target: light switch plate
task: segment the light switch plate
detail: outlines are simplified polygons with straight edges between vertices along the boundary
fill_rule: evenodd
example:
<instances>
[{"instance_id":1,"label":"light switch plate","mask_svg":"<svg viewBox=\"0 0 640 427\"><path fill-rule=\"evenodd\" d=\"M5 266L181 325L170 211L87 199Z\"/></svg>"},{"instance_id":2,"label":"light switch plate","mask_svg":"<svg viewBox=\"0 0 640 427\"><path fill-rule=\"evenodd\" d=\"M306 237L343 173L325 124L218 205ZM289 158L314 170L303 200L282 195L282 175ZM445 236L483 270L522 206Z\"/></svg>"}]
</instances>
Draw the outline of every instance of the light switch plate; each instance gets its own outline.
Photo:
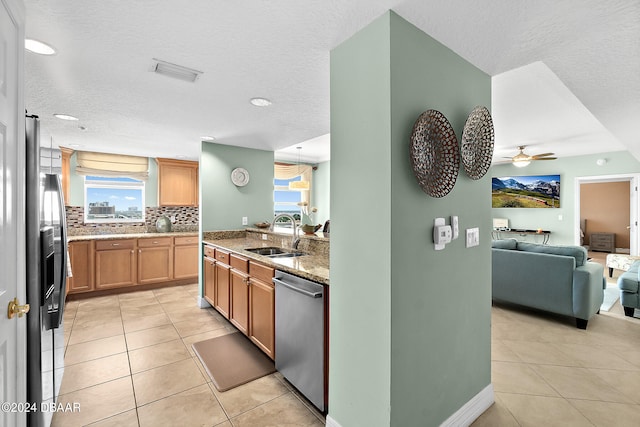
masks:
<instances>
[{"instance_id":1,"label":"light switch plate","mask_svg":"<svg viewBox=\"0 0 640 427\"><path fill-rule=\"evenodd\" d=\"M242 225L248 225L248 217L244 216L246 217L242 217Z\"/></svg>"},{"instance_id":2,"label":"light switch plate","mask_svg":"<svg viewBox=\"0 0 640 427\"><path fill-rule=\"evenodd\" d=\"M467 248L474 247L479 245L479 227L474 227L476 228L466 229L466 246Z\"/></svg>"}]
</instances>

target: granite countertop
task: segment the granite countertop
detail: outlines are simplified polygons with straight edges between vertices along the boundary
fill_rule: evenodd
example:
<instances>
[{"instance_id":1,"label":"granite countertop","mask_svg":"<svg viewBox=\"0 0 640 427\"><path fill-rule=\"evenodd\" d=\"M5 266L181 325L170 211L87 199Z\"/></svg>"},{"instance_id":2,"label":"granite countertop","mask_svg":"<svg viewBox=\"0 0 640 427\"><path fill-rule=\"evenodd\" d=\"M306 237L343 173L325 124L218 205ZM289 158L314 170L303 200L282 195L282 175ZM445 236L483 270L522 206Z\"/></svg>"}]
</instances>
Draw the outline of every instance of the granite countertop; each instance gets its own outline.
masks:
<instances>
[{"instance_id":1,"label":"granite countertop","mask_svg":"<svg viewBox=\"0 0 640 427\"><path fill-rule=\"evenodd\" d=\"M71 242L75 241L98 240L130 239L145 238L172 237L179 237L198 236L198 232L167 232L165 233L151 233L117 234L86 235L68 236L68 241Z\"/></svg>"},{"instance_id":2,"label":"granite countertop","mask_svg":"<svg viewBox=\"0 0 640 427\"><path fill-rule=\"evenodd\" d=\"M234 252L246 258L258 261L261 263L272 267L322 284L329 285L329 258L325 255L315 255L313 254L295 257L272 258L245 251L249 248L268 247L274 247L273 242L256 240L252 238L240 237L239 238L217 239L203 240L204 243Z\"/></svg>"}]
</instances>

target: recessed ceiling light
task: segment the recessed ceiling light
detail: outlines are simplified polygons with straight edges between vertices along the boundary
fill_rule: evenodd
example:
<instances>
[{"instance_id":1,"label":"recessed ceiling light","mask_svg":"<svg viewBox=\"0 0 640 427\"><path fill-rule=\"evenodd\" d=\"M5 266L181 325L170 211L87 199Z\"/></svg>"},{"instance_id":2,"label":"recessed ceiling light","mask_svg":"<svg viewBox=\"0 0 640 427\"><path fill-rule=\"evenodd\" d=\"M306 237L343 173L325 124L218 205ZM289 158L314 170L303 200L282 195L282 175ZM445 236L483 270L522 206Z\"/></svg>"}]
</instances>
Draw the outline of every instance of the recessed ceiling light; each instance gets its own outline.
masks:
<instances>
[{"instance_id":1,"label":"recessed ceiling light","mask_svg":"<svg viewBox=\"0 0 640 427\"><path fill-rule=\"evenodd\" d=\"M82 131L86 131L88 129L84 126L80 125L79 127L78 125L78 129Z\"/></svg>"},{"instance_id":2,"label":"recessed ceiling light","mask_svg":"<svg viewBox=\"0 0 640 427\"><path fill-rule=\"evenodd\" d=\"M264 107L269 106L273 103L271 101L265 98L257 97L256 98L252 98L250 101L252 105L260 107Z\"/></svg>"},{"instance_id":3,"label":"recessed ceiling light","mask_svg":"<svg viewBox=\"0 0 640 427\"><path fill-rule=\"evenodd\" d=\"M195 82L199 76L204 72L193 69L179 65L164 61L155 58L151 58L155 63L152 70L156 73L182 80L190 82Z\"/></svg>"},{"instance_id":4,"label":"recessed ceiling light","mask_svg":"<svg viewBox=\"0 0 640 427\"><path fill-rule=\"evenodd\" d=\"M44 55L53 55L57 52L53 47L47 44L37 40L31 39L25 39L25 49L33 53Z\"/></svg>"},{"instance_id":5,"label":"recessed ceiling light","mask_svg":"<svg viewBox=\"0 0 640 427\"><path fill-rule=\"evenodd\" d=\"M203 141L215 141L215 137L211 136L202 136L199 138Z\"/></svg>"},{"instance_id":6,"label":"recessed ceiling light","mask_svg":"<svg viewBox=\"0 0 640 427\"><path fill-rule=\"evenodd\" d=\"M52 115L55 117L63 120L74 121L80 120L77 117L65 114L61 114L57 113Z\"/></svg>"}]
</instances>

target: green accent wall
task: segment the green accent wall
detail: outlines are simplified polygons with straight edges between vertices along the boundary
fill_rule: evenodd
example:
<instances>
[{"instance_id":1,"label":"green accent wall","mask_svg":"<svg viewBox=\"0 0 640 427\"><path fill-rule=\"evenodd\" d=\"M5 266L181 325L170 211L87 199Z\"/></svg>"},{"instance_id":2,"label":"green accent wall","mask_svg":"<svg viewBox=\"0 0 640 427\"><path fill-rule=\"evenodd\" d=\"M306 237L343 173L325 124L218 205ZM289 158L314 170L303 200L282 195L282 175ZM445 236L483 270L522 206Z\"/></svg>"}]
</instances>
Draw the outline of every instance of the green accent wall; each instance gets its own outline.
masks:
<instances>
[{"instance_id":1,"label":"green accent wall","mask_svg":"<svg viewBox=\"0 0 640 427\"><path fill-rule=\"evenodd\" d=\"M323 224L326 220L330 219L330 163L328 160L327 162L319 163L313 175L313 184L311 205L318 208L318 211L315 215L314 219L316 224Z\"/></svg>"},{"instance_id":2,"label":"green accent wall","mask_svg":"<svg viewBox=\"0 0 640 427\"><path fill-rule=\"evenodd\" d=\"M390 20L387 14L369 25L332 51L330 59L331 179L330 201L331 207L330 296L329 415L343 427L358 426L390 426L391 350L391 225L390 104ZM337 183L349 182L348 186Z\"/></svg>"},{"instance_id":3,"label":"green accent wall","mask_svg":"<svg viewBox=\"0 0 640 427\"><path fill-rule=\"evenodd\" d=\"M274 215L273 204L274 156L273 151L267 151L203 142L200 161L200 218L202 231L242 229L242 216L248 217L248 225L252 226L255 222L272 220ZM237 167L242 167L249 172L250 178L249 183L243 187L236 187L231 181L231 171Z\"/></svg>"},{"instance_id":4,"label":"green accent wall","mask_svg":"<svg viewBox=\"0 0 640 427\"><path fill-rule=\"evenodd\" d=\"M478 226L482 232L491 229L490 174L475 182L466 176L462 167L453 191L441 199L429 197L418 186L409 162L409 141L414 122L426 109L438 109L448 118L459 138L467 116L476 105L490 106L491 78L394 13L388 12L331 52L331 212L332 218L329 416L341 425L394 426L439 425L491 383L490 362L490 239L481 239L479 247L465 248L464 229ZM451 215L459 215L461 237L436 252L432 237L434 218L443 216L449 224ZM350 186L336 184L348 179Z\"/></svg>"},{"instance_id":5,"label":"green accent wall","mask_svg":"<svg viewBox=\"0 0 640 427\"><path fill-rule=\"evenodd\" d=\"M576 178L606 175L629 174L640 173L640 163L627 151L605 153L561 158L551 161L535 161L526 167L520 168L507 164L493 166L488 173L494 177L555 174L559 174L561 183L560 194L561 207L556 209L518 208L492 208L492 218L508 218L510 228L536 229L540 228L551 231L549 244L570 245L575 244L575 232L580 226L575 220L576 213L575 198L575 188ZM602 166L596 164L597 159L606 159L607 163ZM485 233L486 239L491 237Z\"/></svg>"}]
</instances>

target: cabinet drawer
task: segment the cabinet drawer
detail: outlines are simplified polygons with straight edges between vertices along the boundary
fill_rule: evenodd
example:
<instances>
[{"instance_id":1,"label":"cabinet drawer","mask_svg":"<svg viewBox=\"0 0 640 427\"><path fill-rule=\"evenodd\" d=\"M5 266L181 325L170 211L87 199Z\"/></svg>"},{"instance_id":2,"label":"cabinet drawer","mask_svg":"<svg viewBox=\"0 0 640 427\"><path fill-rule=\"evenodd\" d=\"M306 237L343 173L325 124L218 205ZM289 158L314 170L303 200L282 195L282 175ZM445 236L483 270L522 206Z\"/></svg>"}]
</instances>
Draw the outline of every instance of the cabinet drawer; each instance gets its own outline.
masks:
<instances>
[{"instance_id":1,"label":"cabinet drawer","mask_svg":"<svg viewBox=\"0 0 640 427\"><path fill-rule=\"evenodd\" d=\"M231 267L242 272L247 273L248 273L249 269L249 263L248 259L239 256L234 254L230 254L230 263Z\"/></svg>"},{"instance_id":2,"label":"cabinet drawer","mask_svg":"<svg viewBox=\"0 0 640 427\"><path fill-rule=\"evenodd\" d=\"M249 273L252 278L256 278L264 282L273 286L272 279L274 277L275 271L273 268L262 265L253 261L250 261L249 269Z\"/></svg>"},{"instance_id":3,"label":"cabinet drawer","mask_svg":"<svg viewBox=\"0 0 640 427\"><path fill-rule=\"evenodd\" d=\"M204 248L204 255L207 257L214 258L215 260L215 250L213 247L205 245Z\"/></svg>"},{"instance_id":4,"label":"cabinet drawer","mask_svg":"<svg viewBox=\"0 0 640 427\"><path fill-rule=\"evenodd\" d=\"M198 242L198 237L196 236L188 236L184 237L175 237L174 239L174 243L176 246L187 245L197 244Z\"/></svg>"},{"instance_id":5,"label":"cabinet drawer","mask_svg":"<svg viewBox=\"0 0 640 427\"><path fill-rule=\"evenodd\" d=\"M171 237L163 237L161 238L143 238L138 240L138 246L142 248L150 247L169 246L171 245Z\"/></svg>"},{"instance_id":6,"label":"cabinet drawer","mask_svg":"<svg viewBox=\"0 0 640 427\"><path fill-rule=\"evenodd\" d=\"M102 250L121 249L132 249L135 247L136 239L128 239L126 240L112 240L96 241L96 250L98 251Z\"/></svg>"},{"instance_id":7,"label":"cabinet drawer","mask_svg":"<svg viewBox=\"0 0 640 427\"><path fill-rule=\"evenodd\" d=\"M215 252L215 258L216 260L226 264L229 264L229 257L230 253L222 250L220 249L216 249Z\"/></svg>"}]
</instances>

